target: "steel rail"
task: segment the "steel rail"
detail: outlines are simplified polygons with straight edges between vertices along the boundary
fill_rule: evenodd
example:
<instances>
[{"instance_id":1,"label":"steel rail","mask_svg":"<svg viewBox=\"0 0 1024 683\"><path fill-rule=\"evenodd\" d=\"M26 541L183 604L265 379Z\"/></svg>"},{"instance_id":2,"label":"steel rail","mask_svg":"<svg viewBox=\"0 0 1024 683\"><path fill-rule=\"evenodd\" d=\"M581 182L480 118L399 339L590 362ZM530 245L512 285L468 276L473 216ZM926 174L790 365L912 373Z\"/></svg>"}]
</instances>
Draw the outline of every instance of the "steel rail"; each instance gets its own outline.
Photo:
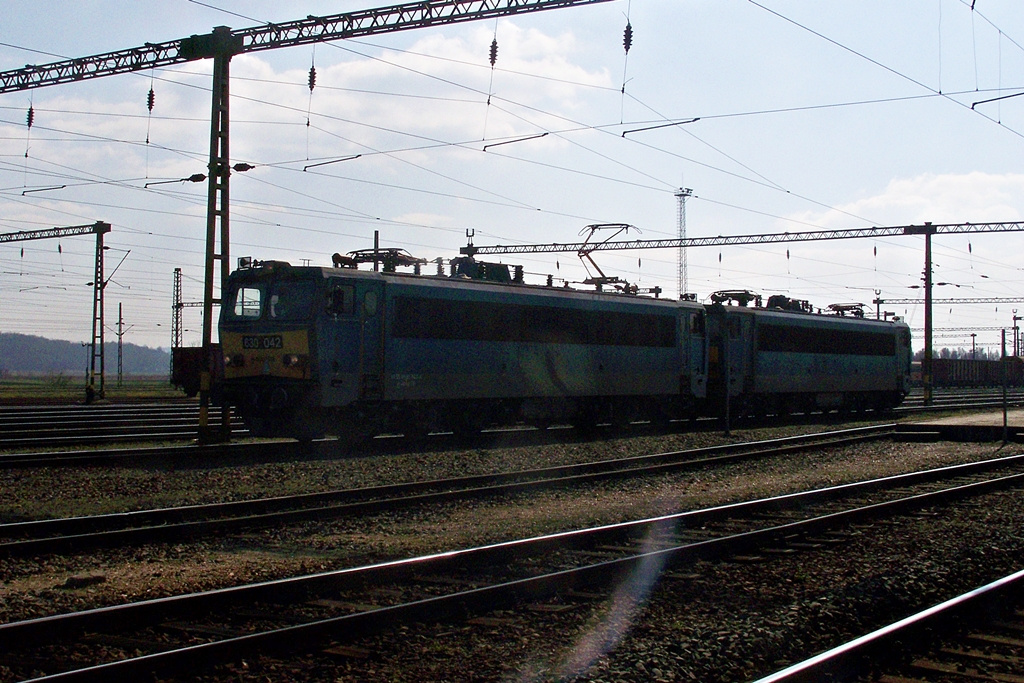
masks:
<instances>
[{"instance_id":1,"label":"steel rail","mask_svg":"<svg viewBox=\"0 0 1024 683\"><path fill-rule=\"evenodd\" d=\"M254 443L209 444L197 444L169 446L143 446L131 448L110 448L94 450L56 451L51 452L0 454L0 469L51 467L135 466L155 462L163 461L185 466L206 465L212 463L223 464L242 459L247 463L295 459L297 450L303 446L296 442L270 441ZM321 454L314 454L310 457L319 458Z\"/></svg>"},{"instance_id":2,"label":"steel rail","mask_svg":"<svg viewBox=\"0 0 1024 683\"><path fill-rule=\"evenodd\" d=\"M570 569L388 607L142 656L47 676L35 681L79 681L132 679L155 672L185 671L266 649L293 649L325 637L348 639L384 631L408 620L435 621L453 616L489 610L527 599L545 599L579 586L592 589L595 584L705 559L714 559L832 528L1024 484L1024 474L1016 474L901 498L719 538L665 548ZM390 582L418 571L449 572L456 567L521 559L526 554L576 546L599 537L641 536L654 530L665 531L680 526L695 526L733 515L775 511L856 489L853 484L808 492L584 530L568 532L362 567L99 609L0 625L0 644L50 641L109 623L135 624L191 611L212 601L222 606L240 601L314 592L342 584Z\"/></svg>"},{"instance_id":3,"label":"steel rail","mask_svg":"<svg viewBox=\"0 0 1024 683\"><path fill-rule=\"evenodd\" d=\"M785 454L813 447L835 447L891 436L895 425L883 425L742 443L519 471L275 497L70 518L29 521L0 524L0 538L15 539L0 542L0 556L53 553L136 543L164 542L238 530L372 513L409 506L488 497L582 484L603 480L647 475Z\"/></svg>"},{"instance_id":4,"label":"steel rail","mask_svg":"<svg viewBox=\"0 0 1024 683\"><path fill-rule=\"evenodd\" d=\"M758 680L753 683L813 683L826 680L848 680L853 676L869 672L867 664L875 664L891 652L905 650L910 644L926 638L933 639L935 632L955 619L977 621L983 616L1024 598L1024 569L919 612Z\"/></svg>"}]
</instances>

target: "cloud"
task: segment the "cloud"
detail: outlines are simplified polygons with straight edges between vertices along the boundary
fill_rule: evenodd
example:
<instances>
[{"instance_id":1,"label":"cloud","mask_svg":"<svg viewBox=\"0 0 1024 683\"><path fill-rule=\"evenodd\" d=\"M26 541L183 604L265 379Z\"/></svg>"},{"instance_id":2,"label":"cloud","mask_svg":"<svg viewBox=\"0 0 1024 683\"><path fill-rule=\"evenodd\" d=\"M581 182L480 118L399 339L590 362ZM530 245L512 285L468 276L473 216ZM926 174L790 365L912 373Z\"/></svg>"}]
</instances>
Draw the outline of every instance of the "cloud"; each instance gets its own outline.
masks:
<instances>
[{"instance_id":1,"label":"cloud","mask_svg":"<svg viewBox=\"0 0 1024 683\"><path fill-rule=\"evenodd\" d=\"M851 215L871 217L879 226L917 224L927 221L934 223L994 222L1017 221L1024 213L1024 174L997 174L975 171L961 174L943 174L925 173L913 177L892 179L881 192L855 200L824 212L809 211L793 215L792 218L821 226L826 229L851 227Z\"/></svg>"}]
</instances>

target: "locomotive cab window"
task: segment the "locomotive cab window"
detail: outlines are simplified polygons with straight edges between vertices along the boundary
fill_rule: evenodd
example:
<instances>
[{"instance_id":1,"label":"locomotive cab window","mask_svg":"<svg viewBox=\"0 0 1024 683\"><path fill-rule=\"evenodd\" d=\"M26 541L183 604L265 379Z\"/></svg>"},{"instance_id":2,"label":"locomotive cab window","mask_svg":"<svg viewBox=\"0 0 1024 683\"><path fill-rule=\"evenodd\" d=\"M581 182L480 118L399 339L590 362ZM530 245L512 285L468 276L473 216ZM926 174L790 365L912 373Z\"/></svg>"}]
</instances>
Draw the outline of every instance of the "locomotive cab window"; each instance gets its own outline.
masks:
<instances>
[{"instance_id":1,"label":"locomotive cab window","mask_svg":"<svg viewBox=\"0 0 1024 683\"><path fill-rule=\"evenodd\" d=\"M233 305L231 309L234 318L251 319L260 318L263 295L262 290L256 287L244 286L240 286L235 290L233 298Z\"/></svg>"},{"instance_id":2,"label":"locomotive cab window","mask_svg":"<svg viewBox=\"0 0 1024 683\"><path fill-rule=\"evenodd\" d=\"M334 286L327 292L327 313L331 315L352 315L354 312L354 286Z\"/></svg>"}]
</instances>

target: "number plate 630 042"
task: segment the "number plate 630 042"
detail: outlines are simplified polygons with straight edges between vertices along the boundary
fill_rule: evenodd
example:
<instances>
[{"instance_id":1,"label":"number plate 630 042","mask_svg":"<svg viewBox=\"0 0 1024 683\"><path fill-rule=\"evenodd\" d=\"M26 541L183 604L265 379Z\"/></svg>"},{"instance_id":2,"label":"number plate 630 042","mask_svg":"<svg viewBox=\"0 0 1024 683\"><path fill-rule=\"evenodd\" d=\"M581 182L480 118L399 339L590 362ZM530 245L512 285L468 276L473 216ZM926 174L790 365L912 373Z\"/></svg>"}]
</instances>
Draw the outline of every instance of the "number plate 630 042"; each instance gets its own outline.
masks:
<instances>
[{"instance_id":1,"label":"number plate 630 042","mask_svg":"<svg viewBox=\"0 0 1024 683\"><path fill-rule=\"evenodd\" d=\"M258 336L252 335L247 335L242 337L242 344L243 348L249 350L272 349L278 349L282 348L283 344L281 335L262 335Z\"/></svg>"}]
</instances>

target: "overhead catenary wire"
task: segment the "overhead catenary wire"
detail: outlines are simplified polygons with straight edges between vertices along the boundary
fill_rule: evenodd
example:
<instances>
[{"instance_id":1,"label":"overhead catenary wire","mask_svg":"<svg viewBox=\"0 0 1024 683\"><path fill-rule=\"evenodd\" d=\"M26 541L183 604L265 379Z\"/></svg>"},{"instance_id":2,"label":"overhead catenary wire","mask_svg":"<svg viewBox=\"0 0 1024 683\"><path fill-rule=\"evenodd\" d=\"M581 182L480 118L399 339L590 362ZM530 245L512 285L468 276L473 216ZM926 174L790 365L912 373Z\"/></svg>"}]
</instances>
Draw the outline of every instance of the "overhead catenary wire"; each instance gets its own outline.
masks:
<instances>
[{"instance_id":1,"label":"overhead catenary wire","mask_svg":"<svg viewBox=\"0 0 1024 683\"><path fill-rule=\"evenodd\" d=\"M1009 127L1003 124L1000 116L995 119L963 103L918 79L911 76L839 41L828 36L777 11L770 8L756 0L747 0L748 2L773 15L836 46L886 71L919 87L946 98L950 102L969 109L983 118L997 124L1009 132L1024 139L1024 132ZM1001 45L1002 31L999 31ZM1001 86L1001 65L1000 67L1000 88ZM1000 52L1000 65L1001 63L1001 50Z\"/></svg>"}]
</instances>

